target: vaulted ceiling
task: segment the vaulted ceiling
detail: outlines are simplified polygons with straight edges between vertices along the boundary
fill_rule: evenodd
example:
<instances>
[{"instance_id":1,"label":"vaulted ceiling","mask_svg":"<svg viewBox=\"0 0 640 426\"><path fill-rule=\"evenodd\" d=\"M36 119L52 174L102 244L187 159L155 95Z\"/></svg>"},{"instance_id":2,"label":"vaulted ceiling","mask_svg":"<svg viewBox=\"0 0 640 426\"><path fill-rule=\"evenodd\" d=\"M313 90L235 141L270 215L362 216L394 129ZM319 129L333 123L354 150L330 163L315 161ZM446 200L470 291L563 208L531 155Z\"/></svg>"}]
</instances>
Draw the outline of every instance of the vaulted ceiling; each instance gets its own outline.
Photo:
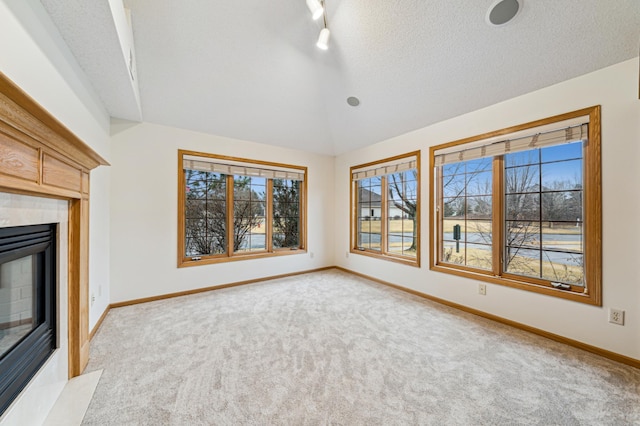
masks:
<instances>
[{"instance_id":1,"label":"vaulted ceiling","mask_svg":"<svg viewBox=\"0 0 640 426\"><path fill-rule=\"evenodd\" d=\"M496 0L326 0L326 19L332 35L326 52L314 46L323 21L313 21L304 0L124 0L131 13L140 102L128 79L126 61L120 50L113 17L108 5L120 0L41 0L112 117L156 123L229 137L333 155L349 151L635 57L639 53L640 25L640 6L637 0L519 0L521 10L511 22L501 26L490 26L486 15ZM345 101L351 96L359 98L361 104L354 108Z\"/></svg>"}]
</instances>

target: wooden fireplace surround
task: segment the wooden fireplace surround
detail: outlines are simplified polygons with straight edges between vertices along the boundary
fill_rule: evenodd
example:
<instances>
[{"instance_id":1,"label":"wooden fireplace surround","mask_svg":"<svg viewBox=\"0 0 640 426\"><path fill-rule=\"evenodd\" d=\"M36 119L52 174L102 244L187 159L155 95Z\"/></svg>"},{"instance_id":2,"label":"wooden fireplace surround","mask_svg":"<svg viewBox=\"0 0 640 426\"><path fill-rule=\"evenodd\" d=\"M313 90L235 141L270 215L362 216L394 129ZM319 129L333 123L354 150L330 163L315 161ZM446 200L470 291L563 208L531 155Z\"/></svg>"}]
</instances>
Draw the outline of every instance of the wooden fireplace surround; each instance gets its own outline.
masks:
<instances>
[{"instance_id":1,"label":"wooden fireplace surround","mask_svg":"<svg viewBox=\"0 0 640 426\"><path fill-rule=\"evenodd\" d=\"M69 200L68 237L68 320L69 378L80 375L86 366L89 356L89 187L90 171L100 165L110 164L75 135L4 75L0 72L0 191Z\"/></svg>"}]
</instances>

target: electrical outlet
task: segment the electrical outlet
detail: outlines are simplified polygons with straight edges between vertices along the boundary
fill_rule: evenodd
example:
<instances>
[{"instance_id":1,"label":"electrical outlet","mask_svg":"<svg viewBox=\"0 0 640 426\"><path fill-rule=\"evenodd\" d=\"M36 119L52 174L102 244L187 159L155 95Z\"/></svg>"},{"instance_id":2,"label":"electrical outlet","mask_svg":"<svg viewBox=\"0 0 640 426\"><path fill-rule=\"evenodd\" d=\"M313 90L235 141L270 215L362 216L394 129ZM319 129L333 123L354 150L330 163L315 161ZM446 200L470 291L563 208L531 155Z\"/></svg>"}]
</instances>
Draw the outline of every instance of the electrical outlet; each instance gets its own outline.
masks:
<instances>
[{"instance_id":1,"label":"electrical outlet","mask_svg":"<svg viewBox=\"0 0 640 426\"><path fill-rule=\"evenodd\" d=\"M310 252L309 254L311 259L315 258L314 257L314 252Z\"/></svg>"},{"instance_id":2,"label":"electrical outlet","mask_svg":"<svg viewBox=\"0 0 640 426\"><path fill-rule=\"evenodd\" d=\"M92 294L91 297L91 305L93 305L95 301L95 295Z\"/></svg>"},{"instance_id":3,"label":"electrical outlet","mask_svg":"<svg viewBox=\"0 0 640 426\"><path fill-rule=\"evenodd\" d=\"M347 259L349 256L349 251L346 251L345 256Z\"/></svg>"},{"instance_id":4,"label":"electrical outlet","mask_svg":"<svg viewBox=\"0 0 640 426\"><path fill-rule=\"evenodd\" d=\"M620 325L624 325L624 315L625 311L623 310L611 308L609 310L609 322L612 323Z\"/></svg>"},{"instance_id":5,"label":"electrical outlet","mask_svg":"<svg viewBox=\"0 0 640 426\"><path fill-rule=\"evenodd\" d=\"M479 294L482 295L486 295L486 284L479 284L478 291Z\"/></svg>"}]
</instances>

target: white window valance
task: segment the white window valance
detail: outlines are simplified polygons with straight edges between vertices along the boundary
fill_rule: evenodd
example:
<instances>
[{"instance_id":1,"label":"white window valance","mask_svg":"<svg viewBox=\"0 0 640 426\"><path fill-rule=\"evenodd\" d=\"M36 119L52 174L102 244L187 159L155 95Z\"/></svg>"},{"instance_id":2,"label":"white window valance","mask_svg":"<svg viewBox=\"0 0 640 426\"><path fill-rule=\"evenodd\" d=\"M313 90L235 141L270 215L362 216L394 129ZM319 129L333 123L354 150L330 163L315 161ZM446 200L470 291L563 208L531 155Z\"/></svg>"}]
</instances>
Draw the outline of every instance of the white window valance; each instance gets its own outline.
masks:
<instances>
[{"instance_id":1,"label":"white window valance","mask_svg":"<svg viewBox=\"0 0 640 426\"><path fill-rule=\"evenodd\" d=\"M283 179L304 181L305 177L305 170L301 168L294 168L275 165L263 165L254 163L238 161L189 155L183 155L183 169L217 173L228 175L238 175L252 177L259 177L275 179Z\"/></svg>"},{"instance_id":2,"label":"white window valance","mask_svg":"<svg viewBox=\"0 0 640 426\"><path fill-rule=\"evenodd\" d=\"M555 129L549 129L537 128L492 138L439 149L434 152L434 162L435 166L495 156L565 143L588 140L588 117L580 117L580 120L573 120L569 123L555 123Z\"/></svg>"},{"instance_id":3,"label":"white window valance","mask_svg":"<svg viewBox=\"0 0 640 426\"><path fill-rule=\"evenodd\" d=\"M391 161L377 164L352 170L352 180L360 180L377 176L382 176L405 171L417 168L417 156L410 156Z\"/></svg>"}]
</instances>

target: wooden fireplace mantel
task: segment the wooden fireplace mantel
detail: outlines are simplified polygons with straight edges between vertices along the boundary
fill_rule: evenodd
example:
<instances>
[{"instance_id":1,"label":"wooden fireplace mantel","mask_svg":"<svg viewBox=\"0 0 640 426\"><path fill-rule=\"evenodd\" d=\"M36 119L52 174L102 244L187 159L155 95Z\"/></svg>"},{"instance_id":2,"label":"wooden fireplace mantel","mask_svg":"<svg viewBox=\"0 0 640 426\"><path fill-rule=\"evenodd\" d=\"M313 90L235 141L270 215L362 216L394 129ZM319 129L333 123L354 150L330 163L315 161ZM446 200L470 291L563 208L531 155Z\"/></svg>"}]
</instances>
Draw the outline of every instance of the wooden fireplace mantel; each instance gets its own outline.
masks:
<instances>
[{"instance_id":1,"label":"wooden fireplace mantel","mask_svg":"<svg viewBox=\"0 0 640 426\"><path fill-rule=\"evenodd\" d=\"M75 135L4 75L0 72L0 191L64 199L69 200L68 275L69 378L82 374L89 357L89 198L90 171L100 165L110 164Z\"/></svg>"}]
</instances>

